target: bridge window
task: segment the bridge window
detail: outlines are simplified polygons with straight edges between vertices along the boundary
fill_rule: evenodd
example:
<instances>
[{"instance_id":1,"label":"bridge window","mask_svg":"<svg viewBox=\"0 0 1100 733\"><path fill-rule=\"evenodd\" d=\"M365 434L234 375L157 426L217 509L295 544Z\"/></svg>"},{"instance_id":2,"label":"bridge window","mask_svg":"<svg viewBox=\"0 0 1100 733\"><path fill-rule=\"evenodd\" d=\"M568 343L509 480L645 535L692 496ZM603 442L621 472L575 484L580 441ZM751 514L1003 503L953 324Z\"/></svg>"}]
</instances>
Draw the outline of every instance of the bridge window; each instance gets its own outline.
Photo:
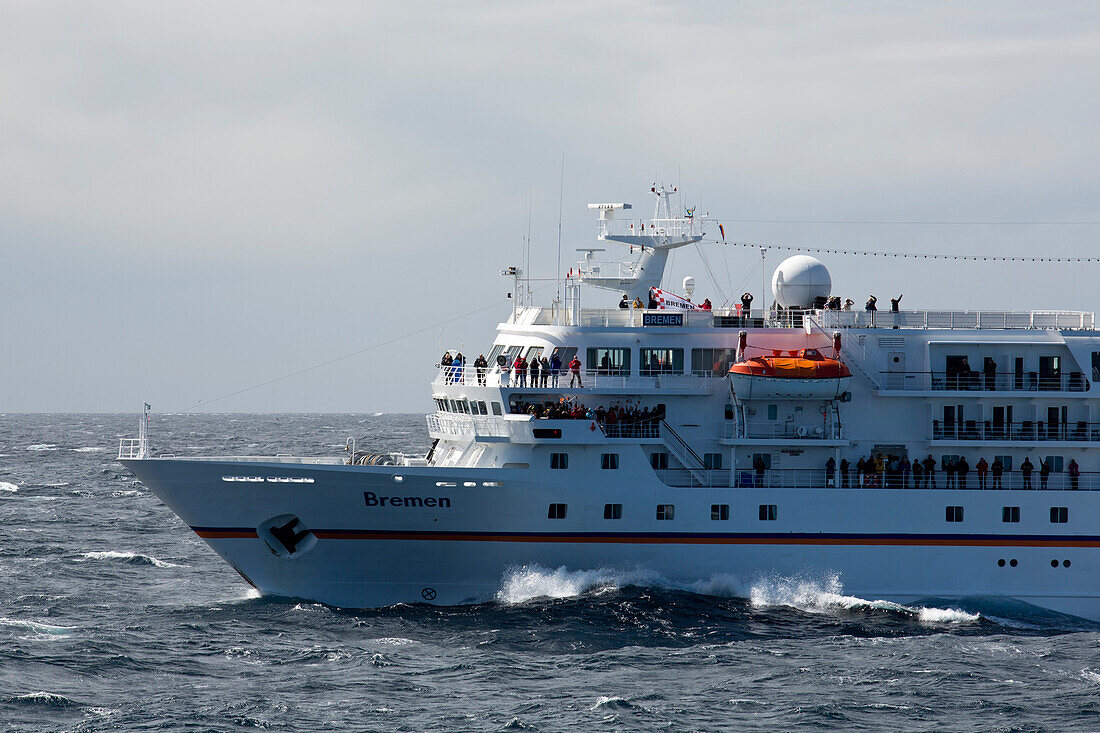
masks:
<instances>
[{"instance_id":1,"label":"bridge window","mask_svg":"<svg viewBox=\"0 0 1100 733\"><path fill-rule=\"evenodd\" d=\"M492 402L492 413L498 416L502 415L502 408L501 403L497 402Z\"/></svg>"},{"instance_id":2,"label":"bridge window","mask_svg":"<svg viewBox=\"0 0 1100 733\"><path fill-rule=\"evenodd\" d=\"M650 455L651 465L654 470L664 470L668 469L668 453L664 452L657 452Z\"/></svg>"},{"instance_id":3,"label":"bridge window","mask_svg":"<svg viewBox=\"0 0 1100 733\"><path fill-rule=\"evenodd\" d=\"M705 453L703 457L704 459L704 467L708 469L721 469L723 462L721 453Z\"/></svg>"},{"instance_id":4,"label":"bridge window","mask_svg":"<svg viewBox=\"0 0 1100 733\"><path fill-rule=\"evenodd\" d=\"M622 348L591 347L587 349L587 369L603 375L630 375L630 349Z\"/></svg>"},{"instance_id":5,"label":"bridge window","mask_svg":"<svg viewBox=\"0 0 1100 733\"><path fill-rule=\"evenodd\" d=\"M1068 523L1068 507L1050 507L1050 523Z\"/></svg>"},{"instance_id":6,"label":"bridge window","mask_svg":"<svg viewBox=\"0 0 1100 733\"><path fill-rule=\"evenodd\" d=\"M711 520L718 521L722 521L729 520L730 513L728 504L713 504L711 507Z\"/></svg>"},{"instance_id":7,"label":"bridge window","mask_svg":"<svg viewBox=\"0 0 1100 733\"><path fill-rule=\"evenodd\" d=\"M615 453L605 453L601 455L601 468L604 470L617 470L619 467L619 454Z\"/></svg>"},{"instance_id":8,"label":"bridge window","mask_svg":"<svg viewBox=\"0 0 1100 733\"><path fill-rule=\"evenodd\" d=\"M563 519L566 517L567 509L567 504L563 503L550 503L548 509L548 519Z\"/></svg>"},{"instance_id":9,"label":"bridge window","mask_svg":"<svg viewBox=\"0 0 1100 733\"><path fill-rule=\"evenodd\" d=\"M683 348L640 348L640 357L639 374L643 375L676 374L682 374L684 363Z\"/></svg>"},{"instance_id":10,"label":"bridge window","mask_svg":"<svg viewBox=\"0 0 1100 733\"><path fill-rule=\"evenodd\" d=\"M775 521L777 518L777 505L759 505L759 517L760 521Z\"/></svg>"},{"instance_id":11,"label":"bridge window","mask_svg":"<svg viewBox=\"0 0 1100 733\"><path fill-rule=\"evenodd\" d=\"M674 519L675 507L671 504L659 504L656 508L656 520L670 520Z\"/></svg>"},{"instance_id":12,"label":"bridge window","mask_svg":"<svg viewBox=\"0 0 1100 733\"><path fill-rule=\"evenodd\" d=\"M610 520L622 518L622 511L623 505L619 503L604 504L604 519Z\"/></svg>"},{"instance_id":13,"label":"bridge window","mask_svg":"<svg viewBox=\"0 0 1100 733\"><path fill-rule=\"evenodd\" d=\"M963 506L946 506L946 522L963 522Z\"/></svg>"},{"instance_id":14,"label":"bridge window","mask_svg":"<svg viewBox=\"0 0 1100 733\"><path fill-rule=\"evenodd\" d=\"M555 470L560 469L568 469L568 453L550 453L550 468Z\"/></svg>"},{"instance_id":15,"label":"bridge window","mask_svg":"<svg viewBox=\"0 0 1100 733\"><path fill-rule=\"evenodd\" d=\"M694 374L703 375L708 374L712 376L724 377L736 359L736 350L729 349L694 348L691 352L691 369Z\"/></svg>"},{"instance_id":16,"label":"bridge window","mask_svg":"<svg viewBox=\"0 0 1100 733\"><path fill-rule=\"evenodd\" d=\"M1002 522L1011 523L1015 523L1020 521L1020 507L1012 506L1002 507Z\"/></svg>"}]
</instances>

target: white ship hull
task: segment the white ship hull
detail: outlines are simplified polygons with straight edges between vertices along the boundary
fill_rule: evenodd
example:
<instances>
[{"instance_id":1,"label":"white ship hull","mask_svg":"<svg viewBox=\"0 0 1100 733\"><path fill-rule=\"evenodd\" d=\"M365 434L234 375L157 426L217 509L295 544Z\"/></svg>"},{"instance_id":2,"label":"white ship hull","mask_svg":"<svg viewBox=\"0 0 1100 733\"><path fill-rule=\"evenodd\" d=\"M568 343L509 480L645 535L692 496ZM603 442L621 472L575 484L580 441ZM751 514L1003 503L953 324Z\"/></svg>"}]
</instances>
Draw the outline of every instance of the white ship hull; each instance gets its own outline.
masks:
<instances>
[{"instance_id":1,"label":"white ship hull","mask_svg":"<svg viewBox=\"0 0 1100 733\"><path fill-rule=\"evenodd\" d=\"M256 475L314 478L314 483L226 483L221 477L240 472L241 464L163 459L125 463L230 564L264 594L307 598L345 608L419 602L449 605L491 600L509 571L525 565L575 569L644 569L683 587L704 587L714 579L748 588L754 581L776 577L816 578L837 575L847 594L906 603L922 599L1003 598L1100 621L1094 574L1100 539L1046 522L1050 505L1064 506L1079 516L1095 514L1093 492L878 489L674 488L636 476L603 486L597 495L592 486L567 487L525 479L520 471L451 470L443 478L456 486L438 487L439 471L332 466L302 467L258 463L247 466ZM257 532L272 516L296 515L317 539L308 550L290 558L277 555ZM604 503L641 507L664 503L675 505L676 519L660 522L652 516L602 520ZM438 506L367 506L367 491L376 497L435 499ZM943 525L947 504L964 506L969 521L955 532ZM1024 520L1006 532L1000 518L1005 503L1020 507ZM569 504L567 518L531 520L557 501ZM729 521L709 520L711 504L729 504ZM761 521L759 505L776 506L776 520ZM404 482L394 484L395 470Z\"/></svg>"}]
</instances>

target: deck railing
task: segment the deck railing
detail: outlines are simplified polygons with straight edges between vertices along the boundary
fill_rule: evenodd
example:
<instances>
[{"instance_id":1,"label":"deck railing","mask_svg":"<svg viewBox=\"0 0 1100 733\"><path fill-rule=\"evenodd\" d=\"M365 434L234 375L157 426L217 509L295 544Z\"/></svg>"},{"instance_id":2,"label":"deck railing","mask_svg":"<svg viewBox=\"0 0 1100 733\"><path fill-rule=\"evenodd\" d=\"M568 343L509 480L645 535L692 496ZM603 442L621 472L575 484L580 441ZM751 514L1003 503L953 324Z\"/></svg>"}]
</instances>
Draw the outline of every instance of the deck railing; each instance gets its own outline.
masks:
<instances>
[{"instance_id":1,"label":"deck railing","mask_svg":"<svg viewBox=\"0 0 1100 733\"><path fill-rule=\"evenodd\" d=\"M1050 391L1085 392L1091 389L1091 383L1078 371L1060 373L1024 372L1019 373L999 372L910 372L885 370L880 372L880 383L885 390L937 391Z\"/></svg>"},{"instance_id":2,"label":"deck railing","mask_svg":"<svg viewBox=\"0 0 1100 733\"><path fill-rule=\"evenodd\" d=\"M426 418L429 431L446 435L459 436L467 436L471 435L480 436L507 437L509 433L505 422L497 417L481 417L437 414L429 414Z\"/></svg>"},{"instance_id":3,"label":"deck railing","mask_svg":"<svg viewBox=\"0 0 1100 733\"><path fill-rule=\"evenodd\" d=\"M967 441L1005 441L1028 442L1058 441L1075 442L1100 442L1100 423L1084 421L1057 422L1035 421L1025 421L1006 423L997 423L973 420L950 423L944 423L939 420L932 420L931 440Z\"/></svg>"},{"instance_id":4,"label":"deck railing","mask_svg":"<svg viewBox=\"0 0 1100 733\"><path fill-rule=\"evenodd\" d=\"M919 489L1018 490L1100 490L1100 472L1081 472L1075 481L1068 470L1058 472L1052 471L1045 480L1041 475L1038 462L1029 476L1018 470L1003 472L1000 477L995 477L991 470L982 477L972 464L965 477L958 474L950 474L938 463L932 475L922 475L918 484L912 472L875 472L860 474L854 465L849 468L847 479L839 469L830 473L823 467L819 469L766 469L761 473L750 467L734 469L733 485L738 488L840 488L863 489Z\"/></svg>"}]
</instances>

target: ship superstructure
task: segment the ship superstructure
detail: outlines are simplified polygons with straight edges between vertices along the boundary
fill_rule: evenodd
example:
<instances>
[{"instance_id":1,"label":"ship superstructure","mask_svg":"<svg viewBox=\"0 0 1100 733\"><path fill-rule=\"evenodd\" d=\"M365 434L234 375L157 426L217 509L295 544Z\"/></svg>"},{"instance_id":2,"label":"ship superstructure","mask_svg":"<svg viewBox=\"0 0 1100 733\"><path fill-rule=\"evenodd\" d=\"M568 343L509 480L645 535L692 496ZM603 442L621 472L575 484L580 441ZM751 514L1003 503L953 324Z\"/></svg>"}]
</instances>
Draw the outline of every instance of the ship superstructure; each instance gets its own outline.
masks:
<instances>
[{"instance_id":1,"label":"ship superstructure","mask_svg":"<svg viewBox=\"0 0 1100 733\"><path fill-rule=\"evenodd\" d=\"M411 602L454 604L491 599L508 570L520 566L645 568L681 584L726 577L749 585L759 577L838 575L848 593L903 602L996 596L1100 620L1100 581L1095 571L1100 545L1100 367L1100 339L1091 312L861 311L835 309L823 264L801 255L780 265L772 282L778 308L651 308L670 250L703 240L706 220L672 212L670 189L654 186L658 209L652 219L622 220L627 204L596 204L598 241L565 282L564 299L543 307L532 304L514 267L520 299L489 345L484 368L471 359L441 365L430 387L437 410L426 418L434 447L423 457L349 449L346 457L152 457L145 437L123 443L119 458L248 581L263 592L356 607ZM621 291L627 307L585 308L581 298L586 286ZM626 260L597 264L594 254L615 247Z\"/></svg>"}]
</instances>

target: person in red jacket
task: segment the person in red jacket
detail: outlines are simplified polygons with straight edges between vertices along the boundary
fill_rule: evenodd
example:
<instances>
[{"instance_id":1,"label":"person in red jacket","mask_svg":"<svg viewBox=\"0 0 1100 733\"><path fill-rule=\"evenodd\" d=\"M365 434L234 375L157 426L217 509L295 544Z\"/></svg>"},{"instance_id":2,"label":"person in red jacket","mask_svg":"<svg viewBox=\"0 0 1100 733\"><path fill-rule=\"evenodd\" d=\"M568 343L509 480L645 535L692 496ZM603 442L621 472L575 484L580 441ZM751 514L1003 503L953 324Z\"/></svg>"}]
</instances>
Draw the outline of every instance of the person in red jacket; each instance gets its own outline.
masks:
<instances>
[{"instance_id":1,"label":"person in red jacket","mask_svg":"<svg viewBox=\"0 0 1100 733\"><path fill-rule=\"evenodd\" d=\"M527 360L520 356L518 354L513 364L513 368L516 376L516 386L521 387L527 387Z\"/></svg>"},{"instance_id":2,"label":"person in red jacket","mask_svg":"<svg viewBox=\"0 0 1100 733\"><path fill-rule=\"evenodd\" d=\"M568 367L571 374L570 387L572 388L574 384L578 387L582 387L580 371L581 363L577 356L574 355L573 359L569 362Z\"/></svg>"}]
</instances>

